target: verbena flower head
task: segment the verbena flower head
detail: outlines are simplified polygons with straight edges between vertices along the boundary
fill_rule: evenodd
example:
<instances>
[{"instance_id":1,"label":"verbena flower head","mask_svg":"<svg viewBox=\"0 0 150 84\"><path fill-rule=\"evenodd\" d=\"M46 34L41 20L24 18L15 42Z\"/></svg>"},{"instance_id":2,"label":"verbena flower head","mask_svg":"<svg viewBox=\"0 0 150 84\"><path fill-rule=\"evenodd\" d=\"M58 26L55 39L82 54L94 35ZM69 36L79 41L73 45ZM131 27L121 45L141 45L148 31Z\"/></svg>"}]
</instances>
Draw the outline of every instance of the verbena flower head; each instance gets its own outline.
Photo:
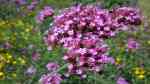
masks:
<instances>
[{"instance_id":1,"label":"verbena flower head","mask_svg":"<svg viewBox=\"0 0 150 84\"><path fill-rule=\"evenodd\" d=\"M132 8L127 8L129 7L115 9L110 11L108 10L102 9L96 6L90 5L76 5L62 11L60 15L54 17L54 21L51 28L48 30L47 34L44 38L44 40L47 45L50 49L58 45L60 45L66 49L67 49L67 51L63 58L65 60L69 63L68 70L68 72L75 74L81 75L81 78L88 70L93 71L97 71L97 72L101 70L103 65L107 63L111 63L114 64L114 60L113 58L108 56L107 52L109 49L107 45L105 44L104 40L112 37L123 27L129 25L134 25L141 24L135 21L141 20L141 17L138 16L140 16L136 10L132 10ZM120 18L125 18L125 20L120 22ZM124 12L126 13L124 15L123 11ZM129 20L127 19L130 18Z\"/></svg>"},{"instance_id":2,"label":"verbena flower head","mask_svg":"<svg viewBox=\"0 0 150 84\"><path fill-rule=\"evenodd\" d=\"M51 73L47 74L44 74L39 81L40 83L41 84L60 84L62 80L61 75L57 73L49 74Z\"/></svg>"}]
</instances>

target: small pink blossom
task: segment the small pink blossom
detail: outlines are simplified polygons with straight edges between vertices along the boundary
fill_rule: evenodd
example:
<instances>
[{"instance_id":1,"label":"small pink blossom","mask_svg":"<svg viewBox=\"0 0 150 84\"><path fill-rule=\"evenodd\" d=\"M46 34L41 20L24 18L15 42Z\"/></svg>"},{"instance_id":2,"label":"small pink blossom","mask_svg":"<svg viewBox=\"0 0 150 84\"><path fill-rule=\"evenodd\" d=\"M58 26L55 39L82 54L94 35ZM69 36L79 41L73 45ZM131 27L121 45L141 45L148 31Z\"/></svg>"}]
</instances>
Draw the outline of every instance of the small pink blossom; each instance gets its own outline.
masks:
<instances>
[{"instance_id":1,"label":"small pink blossom","mask_svg":"<svg viewBox=\"0 0 150 84\"><path fill-rule=\"evenodd\" d=\"M59 67L59 65L55 63L51 62L49 62L46 66L46 68L50 71L56 71Z\"/></svg>"},{"instance_id":2,"label":"small pink blossom","mask_svg":"<svg viewBox=\"0 0 150 84\"><path fill-rule=\"evenodd\" d=\"M27 69L26 74L29 75L34 75L36 72L37 71L35 67L33 66L31 66Z\"/></svg>"},{"instance_id":3,"label":"small pink blossom","mask_svg":"<svg viewBox=\"0 0 150 84\"><path fill-rule=\"evenodd\" d=\"M123 77L119 77L117 80L117 84L129 84Z\"/></svg>"},{"instance_id":4,"label":"small pink blossom","mask_svg":"<svg viewBox=\"0 0 150 84\"><path fill-rule=\"evenodd\" d=\"M33 52L32 53L32 60L35 61L39 60L41 55L40 54L39 52L35 51Z\"/></svg>"},{"instance_id":5,"label":"small pink blossom","mask_svg":"<svg viewBox=\"0 0 150 84\"><path fill-rule=\"evenodd\" d=\"M140 45L135 39L131 38L128 39L128 44L127 45L128 49L138 49Z\"/></svg>"}]
</instances>

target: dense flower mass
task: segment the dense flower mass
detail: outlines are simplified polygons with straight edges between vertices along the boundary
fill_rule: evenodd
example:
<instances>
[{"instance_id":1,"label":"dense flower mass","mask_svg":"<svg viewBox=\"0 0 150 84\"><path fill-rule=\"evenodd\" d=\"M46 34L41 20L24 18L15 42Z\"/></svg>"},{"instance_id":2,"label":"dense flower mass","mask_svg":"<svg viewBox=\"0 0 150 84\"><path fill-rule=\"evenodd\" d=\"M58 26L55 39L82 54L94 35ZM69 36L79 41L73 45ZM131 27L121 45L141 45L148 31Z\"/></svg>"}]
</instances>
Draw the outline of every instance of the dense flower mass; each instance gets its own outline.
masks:
<instances>
[{"instance_id":1,"label":"dense flower mass","mask_svg":"<svg viewBox=\"0 0 150 84\"><path fill-rule=\"evenodd\" d=\"M84 40L80 43L80 44L79 48L75 48L67 51L68 52L64 55L63 59L67 61L69 64L68 68L69 72L69 73L76 74L83 76L86 72L87 70L99 72L102 68L103 66L102 64L108 63L112 63L112 64L114 63L114 59L108 56L107 55L106 53L108 49L107 45L103 44L103 42L98 41L94 43L91 43L95 41L91 39L86 39Z\"/></svg>"},{"instance_id":2,"label":"dense flower mass","mask_svg":"<svg viewBox=\"0 0 150 84\"><path fill-rule=\"evenodd\" d=\"M72 7L65 10L59 15L54 18L54 22L53 23L52 28L50 28L46 36L44 39L49 48L51 48L57 45L61 45L62 46L68 50L64 56L63 58L69 63L68 70L68 72L75 74L82 75L88 70L96 71L100 71L102 67L105 63L110 63L114 64L114 59L111 57L109 57L107 52L109 48L108 47L104 42L105 39L115 36L115 34L125 26L130 25L137 25L141 23L141 18L139 12L135 9L127 7L118 8L113 10L108 10L102 9L96 6L88 5L84 6L82 5L78 5Z\"/></svg>"}]
</instances>

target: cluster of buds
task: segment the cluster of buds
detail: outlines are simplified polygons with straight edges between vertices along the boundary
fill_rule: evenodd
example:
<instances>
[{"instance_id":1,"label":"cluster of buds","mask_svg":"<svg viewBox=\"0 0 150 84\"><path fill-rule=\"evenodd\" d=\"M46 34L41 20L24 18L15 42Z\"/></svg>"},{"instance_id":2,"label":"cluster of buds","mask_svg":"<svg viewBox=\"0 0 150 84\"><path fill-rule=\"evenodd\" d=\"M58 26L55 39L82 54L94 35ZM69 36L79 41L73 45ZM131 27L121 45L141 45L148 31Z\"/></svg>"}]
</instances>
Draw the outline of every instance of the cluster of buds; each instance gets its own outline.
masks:
<instances>
[{"instance_id":1,"label":"cluster of buds","mask_svg":"<svg viewBox=\"0 0 150 84\"><path fill-rule=\"evenodd\" d=\"M86 71L100 71L102 66L107 63L114 63L114 59L111 57L109 57L107 53L108 49L107 45L104 42L105 39L115 36L116 33L124 27L122 26L132 25L136 25L140 24L141 20L140 14L135 9L126 7L119 8L112 10L108 10L102 9L96 6L90 5L82 6L84 5L79 5L66 9L59 15L54 18L54 21L51 28L48 30L47 34L44 38L44 40L47 45L49 49L51 49L57 45L60 45L66 49L67 49L67 51L63 58L69 63L68 70L69 73L78 74L78 75L82 75L86 73Z\"/></svg>"},{"instance_id":2,"label":"cluster of buds","mask_svg":"<svg viewBox=\"0 0 150 84\"><path fill-rule=\"evenodd\" d=\"M47 6L46 5L43 9L43 11L42 9L36 17L36 19L37 23L41 23L48 17L52 17L54 13L54 11L51 7Z\"/></svg>"}]
</instances>

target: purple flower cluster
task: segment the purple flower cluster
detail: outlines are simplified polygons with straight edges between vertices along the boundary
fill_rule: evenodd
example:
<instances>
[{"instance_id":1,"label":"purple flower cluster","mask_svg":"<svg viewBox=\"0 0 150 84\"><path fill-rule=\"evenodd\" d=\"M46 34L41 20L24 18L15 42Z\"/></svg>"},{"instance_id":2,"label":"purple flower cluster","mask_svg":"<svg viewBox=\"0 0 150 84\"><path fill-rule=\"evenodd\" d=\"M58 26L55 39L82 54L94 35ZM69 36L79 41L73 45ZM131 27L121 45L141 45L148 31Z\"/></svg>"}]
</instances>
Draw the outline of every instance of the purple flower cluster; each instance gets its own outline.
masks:
<instances>
[{"instance_id":1,"label":"purple flower cluster","mask_svg":"<svg viewBox=\"0 0 150 84\"><path fill-rule=\"evenodd\" d=\"M25 5L27 2L27 0L15 0L15 3L18 5Z\"/></svg>"},{"instance_id":2,"label":"purple flower cluster","mask_svg":"<svg viewBox=\"0 0 150 84\"><path fill-rule=\"evenodd\" d=\"M51 62L46 65L46 66L49 71L56 71L59 67L59 65L55 63Z\"/></svg>"},{"instance_id":3,"label":"purple flower cluster","mask_svg":"<svg viewBox=\"0 0 150 84\"><path fill-rule=\"evenodd\" d=\"M62 80L61 75L56 73L52 74L44 74L39 81L40 83L41 84L60 84L60 83Z\"/></svg>"},{"instance_id":4,"label":"purple flower cluster","mask_svg":"<svg viewBox=\"0 0 150 84\"><path fill-rule=\"evenodd\" d=\"M132 8L126 7L119 8L112 10L108 10L102 9L96 6L90 5L82 6L84 5L78 5L72 7L65 10L59 15L54 18L54 21L52 26L47 33L47 34L44 38L44 40L48 47L50 49L56 46L56 45L60 45L67 49L67 51L63 58L63 59L67 61L69 65L68 68L68 72L72 74L75 74L83 76L86 72L87 71L100 71L103 65L107 63L111 63L114 64L114 59L111 57L109 57L107 52L109 49L107 45L105 44L104 40L111 37L115 36L115 34L119 32L117 31L122 29L121 28L127 25L136 25L140 24L141 20L141 19L140 15L138 11Z\"/></svg>"},{"instance_id":5,"label":"purple flower cluster","mask_svg":"<svg viewBox=\"0 0 150 84\"><path fill-rule=\"evenodd\" d=\"M51 18L53 16L54 12L54 10L50 7L49 6L45 6L42 11L40 11L38 15L37 14L36 19L37 23L39 23L43 22L46 18L50 16Z\"/></svg>"},{"instance_id":6,"label":"purple flower cluster","mask_svg":"<svg viewBox=\"0 0 150 84\"><path fill-rule=\"evenodd\" d=\"M77 48L78 47L68 50L67 52L64 56L63 59L67 61L69 63L68 70L69 73L74 74L80 75L81 77L86 74L87 69L88 70L90 71L94 71L98 72L102 69L103 65L104 64L108 63L112 63L112 64L114 63L114 59L111 57L107 56L107 53L106 53L108 49L107 45L105 45L101 40L100 42L97 38L97 41L93 39L87 38L89 39L85 39L80 42L79 43L79 47Z\"/></svg>"},{"instance_id":7,"label":"purple flower cluster","mask_svg":"<svg viewBox=\"0 0 150 84\"><path fill-rule=\"evenodd\" d=\"M59 67L59 65L53 62L49 62L46 66L47 70L48 68L49 73L42 75L39 81L40 83L41 84L60 84L62 80L61 76L58 72L57 74L57 71Z\"/></svg>"},{"instance_id":8,"label":"purple flower cluster","mask_svg":"<svg viewBox=\"0 0 150 84\"><path fill-rule=\"evenodd\" d=\"M25 74L29 76L36 75L34 74L38 71L37 70L34 66L31 66L26 70Z\"/></svg>"},{"instance_id":9,"label":"purple flower cluster","mask_svg":"<svg viewBox=\"0 0 150 84\"><path fill-rule=\"evenodd\" d=\"M120 7L122 8L117 8L119 9L114 10L113 17L115 17L115 21L117 21L120 25L121 26L125 25L123 26L128 25L137 25L141 24L141 18L140 11L138 9L129 7Z\"/></svg>"},{"instance_id":10,"label":"purple flower cluster","mask_svg":"<svg viewBox=\"0 0 150 84\"><path fill-rule=\"evenodd\" d=\"M32 54L32 60L35 61L39 60L41 55L40 54L39 52L35 51L33 51Z\"/></svg>"},{"instance_id":11,"label":"purple flower cluster","mask_svg":"<svg viewBox=\"0 0 150 84\"><path fill-rule=\"evenodd\" d=\"M36 6L38 4L38 0L33 0L30 5L29 5L26 7L30 10L33 10Z\"/></svg>"}]
</instances>

